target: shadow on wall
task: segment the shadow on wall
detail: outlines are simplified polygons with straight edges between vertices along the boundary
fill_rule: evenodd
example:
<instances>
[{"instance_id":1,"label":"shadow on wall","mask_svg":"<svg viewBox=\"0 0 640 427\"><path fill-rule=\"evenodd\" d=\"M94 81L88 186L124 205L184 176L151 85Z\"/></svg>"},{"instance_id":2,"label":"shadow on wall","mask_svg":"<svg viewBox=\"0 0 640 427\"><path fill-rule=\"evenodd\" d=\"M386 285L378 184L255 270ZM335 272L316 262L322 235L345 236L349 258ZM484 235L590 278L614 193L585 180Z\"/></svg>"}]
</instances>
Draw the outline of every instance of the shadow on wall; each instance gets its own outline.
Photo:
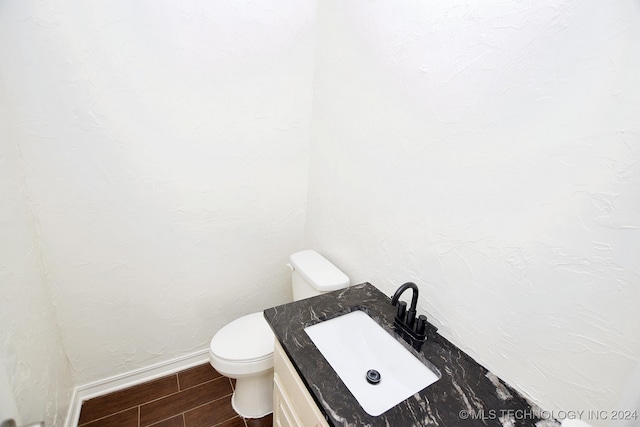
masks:
<instances>
[{"instance_id":1,"label":"shadow on wall","mask_svg":"<svg viewBox=\"0 0 640 427\"><path fill-rule=\"evenodd\" d=\"M7 375L3 367L0 365L0 423L0 427L11 427L11 423L6 425L6 420L18 419L18 413L16 405Z\"/></svg>"}]
</instances>

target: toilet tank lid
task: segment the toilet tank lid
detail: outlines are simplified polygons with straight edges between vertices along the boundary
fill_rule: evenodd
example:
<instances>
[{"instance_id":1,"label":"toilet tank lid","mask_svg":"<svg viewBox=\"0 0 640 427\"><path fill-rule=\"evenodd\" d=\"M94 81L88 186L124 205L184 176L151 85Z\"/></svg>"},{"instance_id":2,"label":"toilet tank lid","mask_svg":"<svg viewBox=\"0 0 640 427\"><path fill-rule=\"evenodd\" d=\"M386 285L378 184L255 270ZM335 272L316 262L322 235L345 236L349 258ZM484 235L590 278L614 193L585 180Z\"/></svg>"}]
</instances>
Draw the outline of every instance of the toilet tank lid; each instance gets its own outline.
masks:
<instances>
[{"instance_id":1,"label":"toilet tank lid","mask_svg":"<svg viewBox=\"0 0 640 427\"><path fill-rule=\"evenodd\" d=\"M319 291L331 291L345 288L349 286L350 280L345 274L329 261L317 252L313 250L304 250L293 254L289 258L290 264L294 270L298 272L302 277Z\"/></svg>"}]
</instances>

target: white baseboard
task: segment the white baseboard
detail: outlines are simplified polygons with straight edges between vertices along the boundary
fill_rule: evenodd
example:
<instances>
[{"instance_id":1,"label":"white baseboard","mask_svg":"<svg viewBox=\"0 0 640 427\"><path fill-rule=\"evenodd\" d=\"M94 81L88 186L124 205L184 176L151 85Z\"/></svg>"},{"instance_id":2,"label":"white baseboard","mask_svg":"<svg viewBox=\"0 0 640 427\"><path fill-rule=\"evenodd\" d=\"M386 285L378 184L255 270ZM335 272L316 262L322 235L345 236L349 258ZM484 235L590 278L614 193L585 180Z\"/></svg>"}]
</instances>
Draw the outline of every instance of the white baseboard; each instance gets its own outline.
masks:
<instances>
[{"instance_id":1,"label":"white baseboard","mask_svg":"<svg viewBox=\"0 0 640 427\"><path fill-rule=\"evenodd\" d=\"M65 427L77 427L80 415L81 406L84 401L113 392L169 375L202 364L207 363L209 359L207 348L199 351L167 361L121 374L91 383L79 386L74 389L66 420Z\"/></svg>"}]
</instances>

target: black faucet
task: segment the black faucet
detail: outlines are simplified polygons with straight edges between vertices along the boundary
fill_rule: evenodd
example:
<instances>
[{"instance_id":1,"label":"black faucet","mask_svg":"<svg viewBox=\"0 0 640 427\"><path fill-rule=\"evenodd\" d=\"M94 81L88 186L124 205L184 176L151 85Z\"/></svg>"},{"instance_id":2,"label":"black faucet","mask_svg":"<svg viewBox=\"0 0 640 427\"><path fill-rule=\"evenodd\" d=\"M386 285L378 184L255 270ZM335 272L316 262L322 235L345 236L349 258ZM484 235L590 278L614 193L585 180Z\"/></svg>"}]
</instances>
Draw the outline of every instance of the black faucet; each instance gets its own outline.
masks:
<instances>
[{"instance_id":1,"label":"black faucet","mask_svg":"<svg viewBox=\"0 0 640 427\"><path fill-rule=\"evenodd\" d=\"M400 330L401 334L406 341L419 351L422 345L426 340L429 333L437 331L436 327L428 323L426 316L420 314L416 320L416 309L419 291L417 285L412 282L407 282L400 286L394 294L391 300L391 305L398 306L394 323ZM408 311L406 309L406 302L402 301L398 302L401 294L409 288L412 289L412 298L410 307Z\"/></svg>"}]
</instances>

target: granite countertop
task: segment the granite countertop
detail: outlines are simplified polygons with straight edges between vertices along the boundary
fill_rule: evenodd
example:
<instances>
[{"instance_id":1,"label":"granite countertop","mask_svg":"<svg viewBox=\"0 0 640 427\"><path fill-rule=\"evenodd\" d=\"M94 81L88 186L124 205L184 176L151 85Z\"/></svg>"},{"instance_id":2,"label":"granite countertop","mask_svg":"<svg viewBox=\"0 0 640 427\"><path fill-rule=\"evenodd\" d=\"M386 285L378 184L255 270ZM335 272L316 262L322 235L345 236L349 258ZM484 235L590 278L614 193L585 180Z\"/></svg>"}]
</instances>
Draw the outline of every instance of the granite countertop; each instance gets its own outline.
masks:
<instances>
[{"instance_id":1,"label":"granite countertop","mask_svg":"<svg viewBox=\"0 0 640 427\"><path fill-rule=\"evenodd\" d=\"M357 310L363 310L389 332L393 331L395 307L390 304L391 299L368 282L341 290L264 310L264 315L301 378L329 424L335 426L435 426L456 427L460 426L549 427L560 427L558 422L545 416L547 413L532 405L521 395L458 348L437 333L424 344L418 356L426 359L438 369L442 376L438 381L379 416L371 416L364 411L329 364L320 353L304 330L307 326ZM401 342L410 348L403 340L392 333Z\"/></svg>"}]
</instances>

